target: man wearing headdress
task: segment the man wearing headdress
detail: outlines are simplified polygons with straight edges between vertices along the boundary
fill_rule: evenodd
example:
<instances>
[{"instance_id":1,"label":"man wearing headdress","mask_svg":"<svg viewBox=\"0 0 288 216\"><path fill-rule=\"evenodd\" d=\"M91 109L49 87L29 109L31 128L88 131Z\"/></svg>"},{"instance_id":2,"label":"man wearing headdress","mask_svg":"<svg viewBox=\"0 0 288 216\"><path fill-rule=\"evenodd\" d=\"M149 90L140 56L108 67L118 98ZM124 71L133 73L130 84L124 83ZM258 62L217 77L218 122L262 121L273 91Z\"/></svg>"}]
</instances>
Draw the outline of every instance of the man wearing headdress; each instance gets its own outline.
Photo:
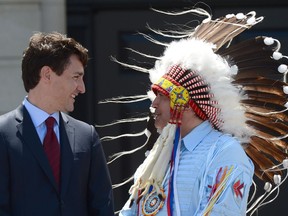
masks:
<instances>
[{"instance_id":1,"label":"man wearing headdress","mask_svg":"<svg viewBox=\"0 0 288 216\"><path fill-rule=\"evenodd\" d=\"M274 178L274 183L278 186L281 179L273 170L277 162L286 169L285 161L286 155L285 150L286 142L281 140L286 137L287 127L287 116L284 112L287 108L287 83L280 81L280 77L287 73L287 66L277 61L283 57L278 51L278 41L271 38L259 37L253 39L240 45L220 50L220 48L238 34L261 21L263 17L256 18L256 12L251 12L245 15L241 13L236 15L231 14L219 19L211 20L209 16L191 33L179 40L175 40L168 44L163 54L156 62L154 68L148 70L152 84L153 101L151 106L154 114L155 126L160 134L156 142L145 160L138 168L134 176L134 183L129 191L130 197L120 212L121 216L136 215L178 216L205 215L246 215L249 192L254 173L262 180L268 181ZM195 13L208 15L202 10L190 10ZM253 208L261 205L257 200ZM271 189L271 185L267 185L267 193Z\"/></svg>"},{"instance_id":2,"label":"man wearing headdress","mask_svg":"<svg viewBox=\"0 0 288 216\"><path fill-rule=\"evenodd\" d=\"M237 90L230 86L225 86L224 73L214 80L214 84L209 82L195 70L187 69L182 65L172 65L160 80L151 86L156 96L151 105L154 109L155 125L162 135L158 140L158 147L163 149L158 155L154 154L154 165L149 172L149 164L140 166L137 172L140 176L139 182L149 182L141 189L147 190L147 194L137 192L137 196L132 205L132 209L125 210L131 203L131 199L122 211L122 215L136 215L137 210L141 215L152 215L158 211L157 215L207 215L211 213L222 215L245 215L249 190L252 183L254 168L252 161L246 155L238 140L228 134L224 134L215 129L222 123L216 119L220 108L216 106L219 100L227 100L233 103L237 97ZM221 88L232 89L234 94L222 92L224 98L218 97L217 101L210 91L216 84ZM215 57L215 62L219 66L214 70L216 75L217 71L229 70L229 66ZM189 41L183 40L174 46L182 46ZM207 45L203 42L195 41L195 45L202 43L202 49ZM143 197L137 205L138 195ZM200 56L199 51L194 45L195 52ZM172 157L169 153L169 148L173 150ZM197 58L191 61L198 62ZM155 153L151 150L151 156ZM211 56L215 55L211 51ZM131 213L126 214L126 210Z\"/></svg>"}]
</instances>

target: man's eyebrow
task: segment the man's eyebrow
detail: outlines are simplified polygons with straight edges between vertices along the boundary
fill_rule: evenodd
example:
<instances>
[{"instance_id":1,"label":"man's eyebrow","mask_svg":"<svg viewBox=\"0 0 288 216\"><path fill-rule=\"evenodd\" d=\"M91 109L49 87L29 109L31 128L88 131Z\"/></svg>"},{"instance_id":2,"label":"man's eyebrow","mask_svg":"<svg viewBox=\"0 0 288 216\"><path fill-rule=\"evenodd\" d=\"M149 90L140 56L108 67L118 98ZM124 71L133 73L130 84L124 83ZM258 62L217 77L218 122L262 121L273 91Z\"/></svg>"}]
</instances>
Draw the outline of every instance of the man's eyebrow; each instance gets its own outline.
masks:
<instances>
[{"instance_id":1,"label":"man's eyebrow","mask_svg":"<svg viewBox=\"0 0 288 216\"><path fill-rule=\"evenodd\" d=\"M84 72L79 72L77 71L73 73L76 75L78 75L83 76L84 74Z\"/></svg>"}]
</instances>

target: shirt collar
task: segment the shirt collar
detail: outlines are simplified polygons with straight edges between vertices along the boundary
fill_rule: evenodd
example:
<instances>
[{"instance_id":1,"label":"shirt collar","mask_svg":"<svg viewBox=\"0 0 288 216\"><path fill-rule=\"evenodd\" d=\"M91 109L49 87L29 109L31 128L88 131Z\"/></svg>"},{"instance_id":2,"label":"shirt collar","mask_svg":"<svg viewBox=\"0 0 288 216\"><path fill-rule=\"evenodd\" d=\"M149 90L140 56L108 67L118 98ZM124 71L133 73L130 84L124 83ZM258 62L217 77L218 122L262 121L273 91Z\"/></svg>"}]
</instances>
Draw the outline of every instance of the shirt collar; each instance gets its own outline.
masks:
<instances>
[{"instance_id":1,"label":"shirt collar","mask_svg":"<svg viewBox=\"0 0 288 216\"><path fill-rule=\"evenodd\" d=\"M50 116L54 117L58 125L59 125L59 112L56 112L50 115L41 109L37 107L30 102L29 101L27 96L26 96L23 102L23 104L27 110L30 115L30 116L35 127L37 127L39 126Z\"/></svg>"},{"instance_id":2,"label":"shirt collar","mask_svg":"<svg viewBox=\"0 0 288 216\"><path fill-rule=\"evenodd\" d=\"M184 145L191 153L201 142L213 129L209 121L205 121L200 124L201 125L196 126L193 130L182 139L184 143Z\"/></svg>"}]
</instances>

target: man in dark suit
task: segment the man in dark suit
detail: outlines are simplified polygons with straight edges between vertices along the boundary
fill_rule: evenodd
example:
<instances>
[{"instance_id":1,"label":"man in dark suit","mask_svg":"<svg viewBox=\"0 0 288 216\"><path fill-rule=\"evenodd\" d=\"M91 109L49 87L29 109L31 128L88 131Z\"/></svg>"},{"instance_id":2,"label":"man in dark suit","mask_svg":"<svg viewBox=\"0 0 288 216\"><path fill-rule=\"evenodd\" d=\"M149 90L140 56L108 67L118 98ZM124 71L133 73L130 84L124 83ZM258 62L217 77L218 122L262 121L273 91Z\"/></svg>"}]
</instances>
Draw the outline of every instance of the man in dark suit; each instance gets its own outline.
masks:
<instances>
[{"instance_id":1,"label":"man in dark suit","mask_svg":"<svg viewBox=\"0 0 288 216\"><path fill-rule=\"evenodd\" d=\"M49 34L36 33L31 37L28 48L24 51L22 63L22 77L25 89L28 93L22 104L16 109L0 117L0 216L107 216L114 215L113 196L110 177L102 147L94 127L71 117L64 113L73 111L76 96L85 92L85 86L83 81L84 69L88 60L87 50L73 39L59 33L54 32Z\"/></svg>"}]
</instances>

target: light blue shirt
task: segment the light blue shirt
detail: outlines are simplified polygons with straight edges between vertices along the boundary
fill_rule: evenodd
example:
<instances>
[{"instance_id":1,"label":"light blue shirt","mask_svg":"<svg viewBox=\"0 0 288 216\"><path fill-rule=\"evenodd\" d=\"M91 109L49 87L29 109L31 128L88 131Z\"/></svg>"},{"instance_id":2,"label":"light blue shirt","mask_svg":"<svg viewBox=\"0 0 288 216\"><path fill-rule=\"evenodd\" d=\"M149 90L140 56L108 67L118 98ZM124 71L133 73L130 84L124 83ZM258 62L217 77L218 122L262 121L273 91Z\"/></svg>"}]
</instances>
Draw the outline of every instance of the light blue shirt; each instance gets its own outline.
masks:
<instances>
[{"instance_id":1,"label":"light blue shirt","mask_svg":"<svg viewBox=\"0 0 288 216\"><path fill-rule=\"evenodd\" d=\"M46 134L47 129L45 124L45 120L50 116L54 117L56 121L55 120L56 123L54 125L54 130L58 140L58 143L60 143L59 134L59 112L54 113L51 115L42 110L31 103L29 102L28 97L25 97L23 104L27 110L31 118L36 130L42 144L43 144L43 141Z\"/></svg>"},{"instance_id":2,"label":"light blue shirt","mask_svg":"<svg viewBox=\"0 0 288 216\"><path fill-rule=\"evenodd\" d=\"M227 177L227 181L216 203L212 205L212 210L209 216L235 216L246 215L247 202L250 188L254 172L254 167L252 162L248 157L239 142L234 138L229 135L226 135L213 129L207 120L194 129L186 136L182 140L178 153L178 158L176 158L174 181L174 189L173 216L198 216L203 215L214 195L213 191L220 183L221 178ZM140 207L134 203L130 209L128 201L121 211L119 216L135 216L139 207L139 215L143 215ZM167 216L167 206L165 201L164 207L157 213L157 216ZM166 197L168 193L168 179L166 178L163 185ZM143 204L141 200L139 205Z\"/></svg>"}]
</instances>

